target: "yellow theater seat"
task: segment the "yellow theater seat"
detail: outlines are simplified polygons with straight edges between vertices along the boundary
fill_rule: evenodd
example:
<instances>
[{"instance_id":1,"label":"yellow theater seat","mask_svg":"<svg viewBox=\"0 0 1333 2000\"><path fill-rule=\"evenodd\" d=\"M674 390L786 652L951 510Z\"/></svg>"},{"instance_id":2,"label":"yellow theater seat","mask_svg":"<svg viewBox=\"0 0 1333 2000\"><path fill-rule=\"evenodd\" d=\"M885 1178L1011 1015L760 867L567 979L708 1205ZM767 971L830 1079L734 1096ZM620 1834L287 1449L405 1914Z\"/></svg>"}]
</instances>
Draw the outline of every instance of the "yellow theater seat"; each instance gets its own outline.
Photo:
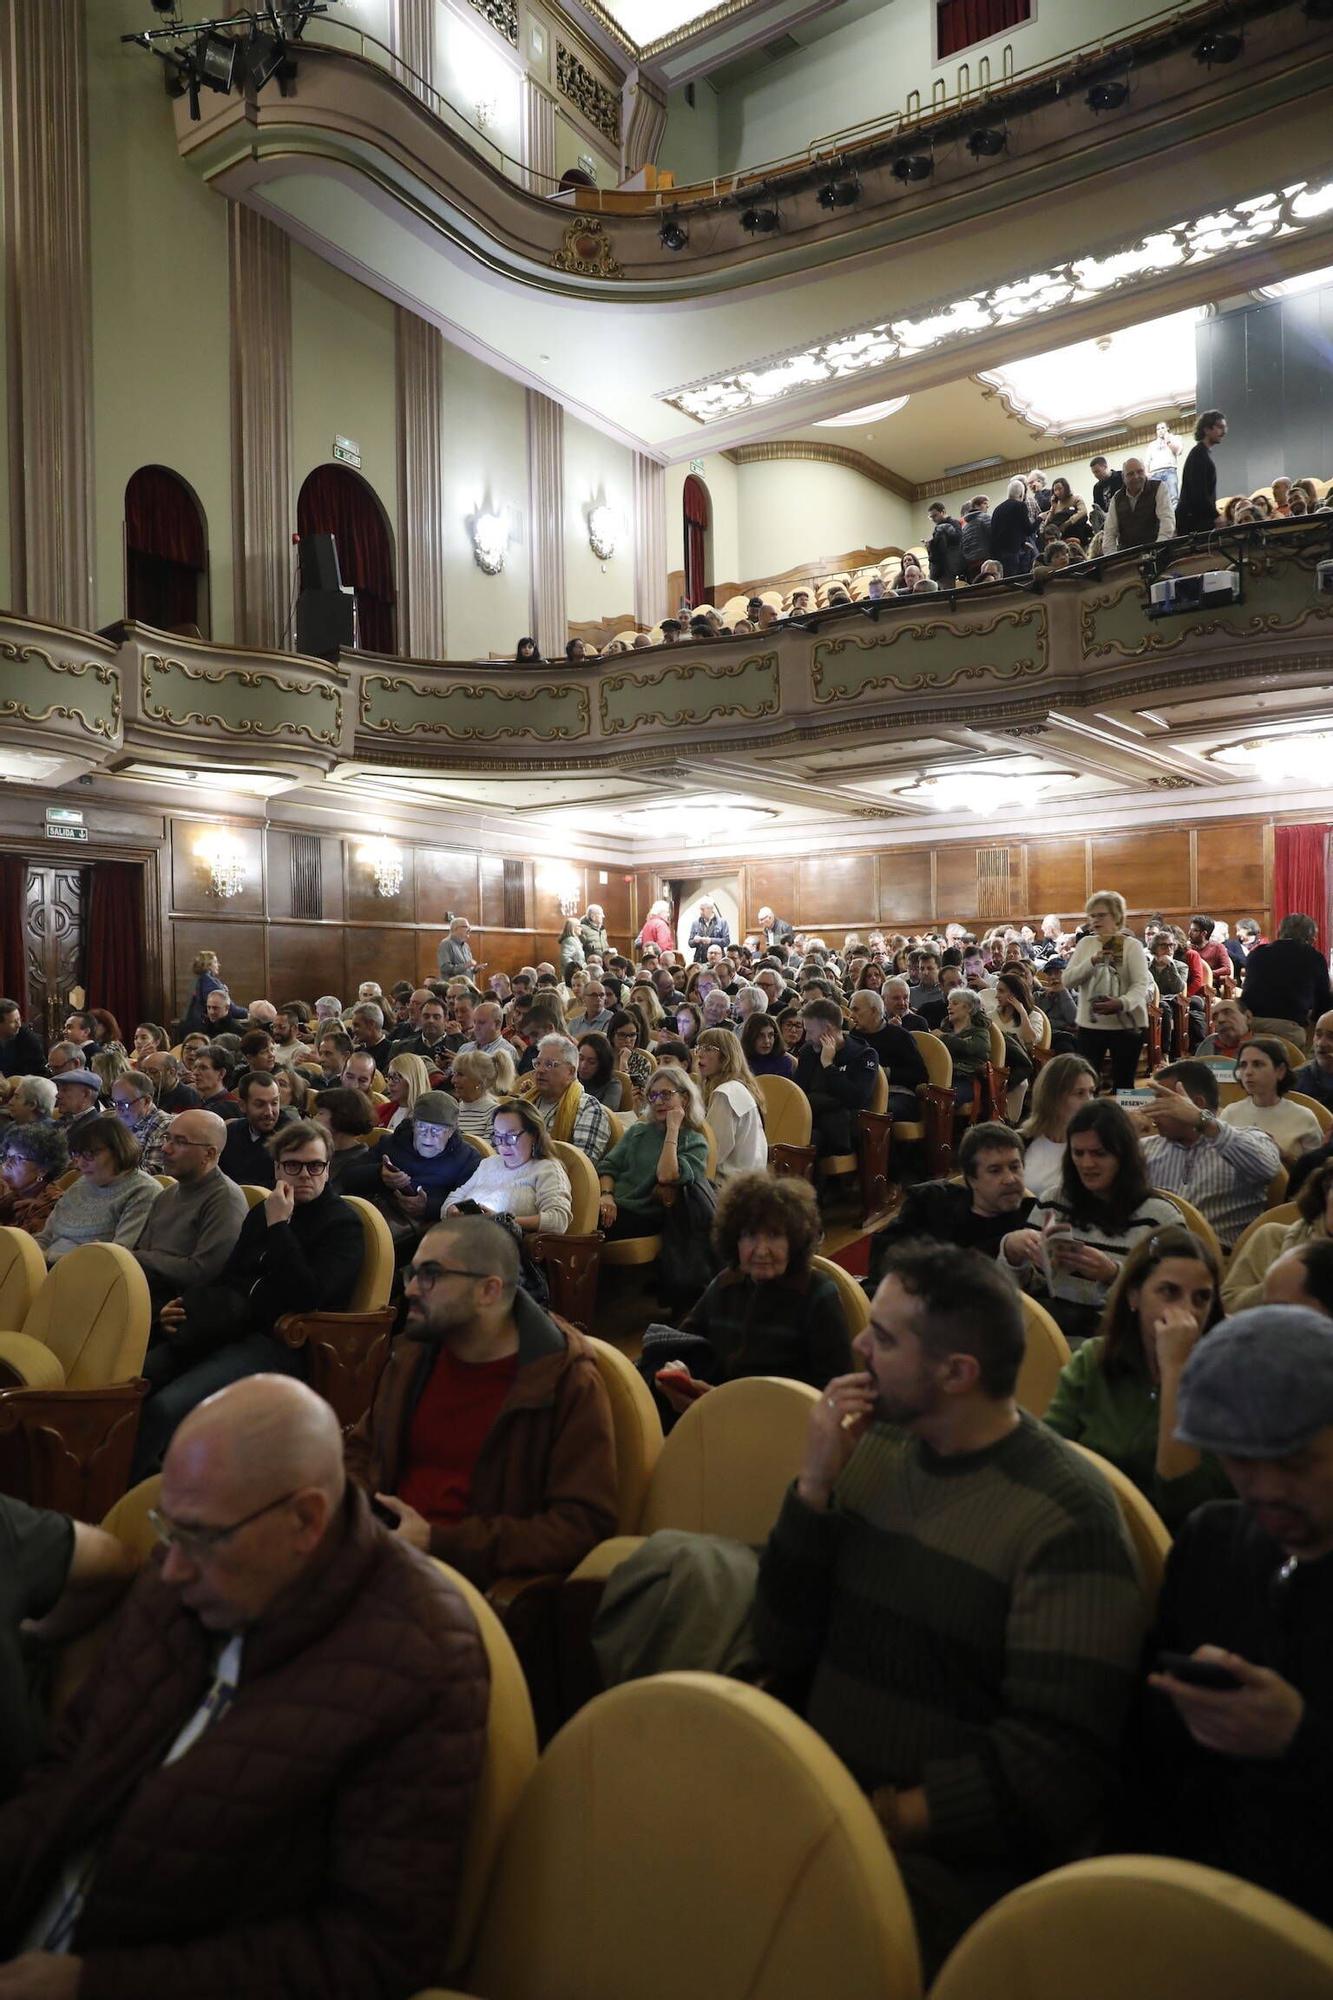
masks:
<instances>
[{"instance_id":1,"label":"yellow theater seat","mask_svg":"<svg viewBox=\"0 0 1333 2000\"><path fill-rule=\"evenodd\" d=\"M395 1265L393 1240L383 1214L363 1197L346 1196L349 1205L358 1213L363 1229L363 1262L346 1310L285 1315L276 1322L275 1335L293 1349L307 1347L310 1384L333 1408L345 1430L349 1432L368 1408L387 1355L395 1313L390 1304Z\"/></svg>"},{"instance_id":2,"label":"yellow theater seat","mask_svg":"<svg viewBox=\"0 0 1333 2000\"><path fill-rule=\"evenodd\" d=\"M90 1243L70 1251L51 1268L36 1291L19 1330L0 1332L0 1367L14 1386L47 1389L91 1389L132 1380L139 1374L146 1350L151 1316L150 1294L143 1272L129 1251L115 1244Z\"/></svg>"},{"instance_id":3,"label":"yellow theater seat","mask_svg":"<svg viewBox=\"0 0 1333 2000\"><path fill-rule=\"evenodd\" d=\"M252 1208L261 1204L272 1190L255 1184L241 1184L248 1208Z\"/></svg>"},{"instance_id":4,"label":"yellow theater seat","mask_svg":"<svg viewBox=\"0 0 1333 2000\"><path fill-rule=\"evenodd\" d=\"M1171 1545L1171 1535L1149 1500L1125 1473L1105 1458L1073 1440L1067 1440L1086 1458L1093 1463L1111 1488L1139 1564L1141 1579L1150 1614L1156 1606Z\"/></svg>"},{"instance_id":5,"label":"yellow theater seat","mask_svg":"<svg viewBox=\"0 0 1333 2000\"><path fill-rule=\"evenodd\" d=\"M602 1241L598 1220L599 1176L587 1153L565 1141L551 1141L552 1154L565 1170L571 1188L571 1220L568 1230L560 1235L540 1234L536 1239L536 1252L547 1271L553 1311L586 1331L593 1316Z\"/></svg>"},{"instance_id":6,"label":"yellow theater seat","mask_svg":"<svg viewBox=\"0 0 1333 2000\"><path fill-rule=\"evenodd\" d=\"M1146 1855L1120 1854L1075 1863L1020 1887L980 1918L954 1950L931 1989L931 2000L1115 2000L1200 2000L1255 2000L1263 1994L1286 2000L1326 2000L1333 1991L1333 1932L1284 1901L1237 1878L1192 1863Z\"/></svg>"},{"instance_id":7,"label":"yellow theater seat","mask_svg":"<svg viewBox=\"0 0 1333 2000\"><path fill-rule=\"evenodd\" d=\"M1168 1190L1154 1188L1152 1192L1161 1196L1179 1210L1184 1226L1199 1240L1211 1248L1220 1266L1224 1265L1226 1260L1220 1242L1211 1226L1196 1207L1184 1197Z\"/></svg>"},{"instance_id":8,"label":"yellow theater seat","mask_svg":"<svg viewBox=\"0 0 1333 2000\"><path fill-rule=\"evenodd\" d=\"M845 1767L802 1719L757 1689L709 1674L669 1673L620 1686L581 1709L547 1749L510 1819L462 1990L494 2000L677 2000L789 2000L827 1994L839 2000L919 2000L920 1966L910 1909L898 1870L872 1809Z\"/></svg>"},{"instance_id":9,"label":"yellow theater seat","mask_svg":"<svg viewBox=\"0 0 1333 2000\"><path fill-rule=\"evenodd\" d=\"M778 1176L809 1178L814 1164L815 1152L811 1143L812 1113L808 1097L792 1079L772 1074L756 1076L755 1082L764 1106L769 1168Z\"/></svg>"},{"instance_id":10,"label":"yellow theater seat","mask_svg":"<svg viewBox=\"0 0 1333 2000\"><path fill-rule=\"evenodd\" d=\"M611 1344L590 1336L590 1344L611 1406L617 1469L617 1533L632 1533L640 1519L652 1473L663 1448L663 1435L657 1408L642 1376L622 1352Z\"/></svg>"},{"instance_id":11,"label":"yellow theater seat","mask_svg":"<svg viewBox=\"0 0 1333 2000\"><path fill-rule=\"evenodd\" d=\"M0 1228L0 1327L21 1327L35 1296L47 1277L47 1269L44 1257L34 1238L27 1231L12 1227Z\"/></svg>"},{"instance_id":12,"label":"yellow theater seat","mask_svg":"<svg viewBox=\"0 0 1333 2000\"><path fill-rule=\"evenodd\" d=\"M870 1322L870 1302L863 1288L843 1267L832 1260L816 1254L811 1259L811 1268L832 1280L838 1291L848 1329L849 1338L855 1338Z\"/></svg>"},{"instance_id":13,"label":"yellow theater seat","mask_svg":"<svg viewBox=\"0 0 1333 2000\"><path fill-rule=\"evenodd\" d=\"M1043 1418L1054 1396L1061 1372L1072 1356L1066 1337L1054 1318L1039 1301L1023 1293L1021 1297L1025 1329L1025 1352L1015 1392L1018 1405L1035 1417Z\"/></svg>"},{"instance_id":14,"label":"yellow theater seat","mask_svg":"<svg viewBox=\"0 0 1333 2000\"><path fill-rule=\"evenodd\" d=\"M462 1131L459 1136L483 1158L494 1156L494 1149L488 1141L480 1135Z\"/></svg>"},{"instance_id":15,"label":"yellow theater seat","mask_svg":"<svg viewBox=\"0 0 1333 2000\"><path fill-rule=\"evenodd\" d=\"M649 1535L663 1528L721 1535L754 1545L764 1542L778 1514L784 1492L799 1470L812 1406L819 1395L811 1386L785 1378L749 1377L723 1384L700 1397L678 1421L664 1444L649 1479L635 1535L621 1535L595 1547L573 1573L572 1582L601 1582Z\"/></svg>"}]
</instances>

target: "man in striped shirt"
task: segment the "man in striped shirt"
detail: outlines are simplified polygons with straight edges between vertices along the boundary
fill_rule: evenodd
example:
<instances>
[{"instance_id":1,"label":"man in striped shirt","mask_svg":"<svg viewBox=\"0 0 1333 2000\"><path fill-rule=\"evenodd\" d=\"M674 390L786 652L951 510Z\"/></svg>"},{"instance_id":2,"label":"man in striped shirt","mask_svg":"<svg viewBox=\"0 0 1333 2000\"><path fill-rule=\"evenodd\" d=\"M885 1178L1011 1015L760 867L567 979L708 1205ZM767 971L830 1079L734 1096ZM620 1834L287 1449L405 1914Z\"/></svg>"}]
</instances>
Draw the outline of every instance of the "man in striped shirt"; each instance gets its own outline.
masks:
<instances>
[{"instance_id":1,"label":"man in striped shirt","mask_svg":"<svg viewBox=\"0 0 1333 2000\"><path fill-rule=\"evenodd\" d=\"M1154 1190L1180 1195L1198 1209L1227 1251L1267 1204L1267 1188L1282 1166L1279 1149L1268 1133L1224 1124L1218 1117L1219 1091L1215 1072L1204 1063L1186 1059L1162 1069L1150 1084L1159 1101L1132 1114L1144 1138L1143 1151Z\"/></svg>"},{"instance_id":2,"label":"man in striped shirt","mask_svg":"<svg viewBox=\"0 0 1333 2000\"><path fill-rule=\"evenodd\" d=\"M867 1791L903 1868L929 1977L971 1920L1020 1881L1072 1857L1096 1831L1108 1804L1146 1616L1136 1567L1111 1491L1087 1459L1014 1405L1014 1389L1025 1343L1018 1292L991 1259L974 1250L917 1242L895 1251L875 1296L870 1325L853 1343L865 1372L834 1379L812 1412L804 1461L760 1561L755 1633L763 1656L782 1675L810 1679L806 1715Z\"/></svg>"}]
</instances>

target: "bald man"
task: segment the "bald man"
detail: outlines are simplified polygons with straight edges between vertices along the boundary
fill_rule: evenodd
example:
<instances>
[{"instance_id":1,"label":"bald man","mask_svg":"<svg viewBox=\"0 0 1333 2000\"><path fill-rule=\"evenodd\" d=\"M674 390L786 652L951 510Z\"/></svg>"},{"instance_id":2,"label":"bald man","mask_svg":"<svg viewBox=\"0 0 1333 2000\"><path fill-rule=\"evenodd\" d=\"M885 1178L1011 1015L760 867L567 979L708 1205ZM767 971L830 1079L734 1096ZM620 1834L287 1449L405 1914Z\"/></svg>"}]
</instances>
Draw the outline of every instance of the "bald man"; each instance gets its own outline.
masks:
<instances>
[{"instance_id":1,"label":"bald man","mask_svg":"<svg viewBox=\"0 0 1333 2000\"><path fill-rule=\"evenodd\" d=\"M133 1252L149 1280L155 1311L191 1286L213 1283L220 1275L234 1247L248 1210L242 1187L220 1172L219 1161L227 1137L228 1123L212 1112L199 1109L180 1112L172 1118L162 1143L165 1171L174 1177L174 1185L166 1188L149 1212L149 1219Z\"/></svg>"},{"instance_id":2,"label":"bald man","mask_svg":"<svg viewBox=\"0 0 1333 2000\"><path fill-rule=\"evenodd\" d=\"M24 1954L0 1969L0 1994L141 2000L244 1995L246 2000L400 2000L443 1981L488 1708L488 1665L471 1613L444 1571L376 1523L362 1494L344 1484L340 1431L330 1408L292 1379L255 1376L219 1392L183 1421L166 1459L154 1527L166 1553L149 1563L116 1617L104 1655L67 1712L57 1756L0 1815L0 1950Z\"/></svg>"}]
</instances>

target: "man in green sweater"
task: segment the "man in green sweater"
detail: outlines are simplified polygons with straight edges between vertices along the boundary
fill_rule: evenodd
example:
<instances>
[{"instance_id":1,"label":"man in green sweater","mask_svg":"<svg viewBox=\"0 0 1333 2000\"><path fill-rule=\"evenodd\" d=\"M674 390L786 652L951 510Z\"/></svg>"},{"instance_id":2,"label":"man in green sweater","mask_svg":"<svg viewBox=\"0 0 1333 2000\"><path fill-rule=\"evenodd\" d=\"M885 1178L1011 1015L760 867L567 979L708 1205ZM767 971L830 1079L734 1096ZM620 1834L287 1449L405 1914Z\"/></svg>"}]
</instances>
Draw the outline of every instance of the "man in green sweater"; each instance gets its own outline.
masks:
<instances>
[{"instance_id":1,"label":"man in green sweater","mask_svg":"<svg viewBox=\"0 0 1333 2000\"><path fill-rule=\"evenodd\" d=\"M1013 1394L1025 1342L1017 1290L981 1252L921 1242L894 1252L854 1349L866 1372L834 1378L812 1412L802 1472L786 1500L761 1561L755 1622L760 1651L781 1674L810 1677L806 1715L869 1793L911 1893L928 1977L971 1921L1017 1883L1076 1855L1095 1834L1112 1794L1118 1741L1134 1680L1146 1615L1136 1567L1110 1488L1086 1459L1016 1407Z\"/></svg>"}]
</instances>

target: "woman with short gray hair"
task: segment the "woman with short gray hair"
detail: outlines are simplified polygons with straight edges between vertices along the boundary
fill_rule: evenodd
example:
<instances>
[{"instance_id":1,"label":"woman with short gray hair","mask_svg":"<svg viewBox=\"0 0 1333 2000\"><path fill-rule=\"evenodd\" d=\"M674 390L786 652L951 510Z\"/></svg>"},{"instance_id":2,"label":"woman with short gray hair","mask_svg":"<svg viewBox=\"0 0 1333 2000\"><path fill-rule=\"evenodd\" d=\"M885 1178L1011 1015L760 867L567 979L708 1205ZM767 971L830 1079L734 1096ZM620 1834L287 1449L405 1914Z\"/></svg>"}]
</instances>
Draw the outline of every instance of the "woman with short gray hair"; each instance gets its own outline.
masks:
<instances>
[{"instance_id":1,"label":"woman with short gray hair","mask_svg":"<svg viewBox=\"0 0 1333 2000\"><path fill-rule=\"evenodd\" d=\"M1127 909L1124 897L1112 890L1093 893L1086 905L1088 932L1075 948L1062 975L1062 984L1077 997L1076 1047L1099 1075L1103 1058L1110 1057L1115 1090L1133 1089L1140 1050L1148 1024L1147 1005L1153 982L1146 954L1138 938L1126 929Z\"/></svg>"},{"instance_id":2,"label":"woman with short gray hair","mask_svg":"<svg viewBox=\"0 0 1333 2000\"><path fill-rule=\"evenodd\" d=\"M56 1101L56 1084L48 1077L28 1076L17 1080L8 1101L8 1107L14 1124L21 1126L52 1118Z\"/></svg>"}]
</instances>

